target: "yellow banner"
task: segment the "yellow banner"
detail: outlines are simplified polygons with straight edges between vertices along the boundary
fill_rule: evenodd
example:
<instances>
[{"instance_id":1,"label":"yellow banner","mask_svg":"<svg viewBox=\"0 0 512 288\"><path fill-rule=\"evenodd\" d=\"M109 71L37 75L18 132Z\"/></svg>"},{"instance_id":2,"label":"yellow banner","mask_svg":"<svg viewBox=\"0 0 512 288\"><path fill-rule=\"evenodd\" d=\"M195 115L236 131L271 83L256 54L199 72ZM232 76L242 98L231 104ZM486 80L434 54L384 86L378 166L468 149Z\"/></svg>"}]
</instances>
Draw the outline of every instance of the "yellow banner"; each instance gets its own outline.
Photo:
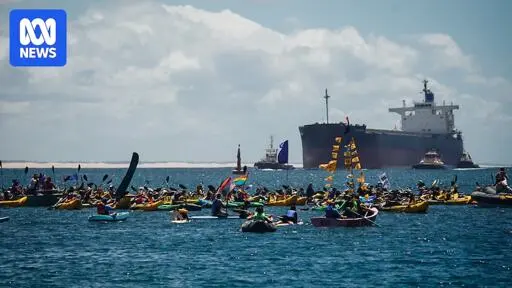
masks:
<instances>
[{"instance_id":1,"label":"yellow banner","mask_svg":"<svg viewBox=\"0 0 512 288\"><path fill-rule=\"evenodd\" d=\"M339 151L340 147L339 145L333 145L332 151L335 152Z\"/></svg>"},{"instance_id":2,"label":"yellow banner","mask_svg":"<svg viewBox=\"0 0 512 288\"><path fill-rule=\"evenodd\" d=\"M338 153L336 152L332 152L332 157L333 159L337 159L338 157Z\"/></svg>"},{"instance_id":3,"label":"yellow banner","mask_svg":"<svg viewBox=\"0 0 512 288\"><path fill-rule=\"evenodd\" d=\"M342 142L342 137L336 137L335 140L335 142L339 144L340 143Z\"/></svg>"}]
</instances>

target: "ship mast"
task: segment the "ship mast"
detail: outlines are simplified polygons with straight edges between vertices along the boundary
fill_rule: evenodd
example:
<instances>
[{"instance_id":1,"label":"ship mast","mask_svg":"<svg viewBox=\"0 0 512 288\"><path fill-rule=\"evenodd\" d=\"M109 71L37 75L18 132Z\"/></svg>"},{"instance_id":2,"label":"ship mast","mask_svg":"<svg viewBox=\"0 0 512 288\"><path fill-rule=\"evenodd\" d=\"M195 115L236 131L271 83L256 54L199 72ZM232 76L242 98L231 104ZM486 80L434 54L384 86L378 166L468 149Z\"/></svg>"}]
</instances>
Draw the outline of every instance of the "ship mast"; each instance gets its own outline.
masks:
<instances>
[{"instance_id":1,"label":"ship mast","mask_svg":"<svg viewBox=\"0 0 512 288\"><path fill-rule=\"evenodd\" d=\"M325 98L326 106L326 121L327 125L329 123L329 119L328 104L328 98L332 97L328 95L327 89L325 89L325 96L322 98Z\"/></svg>"}]
</instances>

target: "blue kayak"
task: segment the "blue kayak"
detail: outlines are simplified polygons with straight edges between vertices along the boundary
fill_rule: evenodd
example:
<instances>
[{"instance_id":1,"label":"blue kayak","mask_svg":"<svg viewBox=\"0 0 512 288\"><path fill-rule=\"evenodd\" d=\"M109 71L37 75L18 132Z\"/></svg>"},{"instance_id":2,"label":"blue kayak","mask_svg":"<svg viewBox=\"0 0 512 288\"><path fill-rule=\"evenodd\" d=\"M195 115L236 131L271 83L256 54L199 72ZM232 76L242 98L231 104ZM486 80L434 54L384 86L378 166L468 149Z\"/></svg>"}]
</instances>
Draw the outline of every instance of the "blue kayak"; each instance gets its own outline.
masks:
<instances>
[{"instance_id":1,"label":"blue kayak","mask_svg":"<svg viewBox=\"0 0 512 288\"><path fill-rule=\"evenodd\" d=\"M0 223L3 222L5 222L9 220L11 218L7 216L8 217L0 217Z\"/></svg>"},{"instance_id":2,"label":"blue kayak","mask_svg":"<svg viewBox=\"0 0 512 288\"><path fill-rule=\"evenodd\" d=\"M88 220L91 221L109 221L111 222L122 221L126 220L129 216L130 213L128 212L119 212L109 215L102 215L98 214L89 216Z\"/></svg>"}]
</instances>

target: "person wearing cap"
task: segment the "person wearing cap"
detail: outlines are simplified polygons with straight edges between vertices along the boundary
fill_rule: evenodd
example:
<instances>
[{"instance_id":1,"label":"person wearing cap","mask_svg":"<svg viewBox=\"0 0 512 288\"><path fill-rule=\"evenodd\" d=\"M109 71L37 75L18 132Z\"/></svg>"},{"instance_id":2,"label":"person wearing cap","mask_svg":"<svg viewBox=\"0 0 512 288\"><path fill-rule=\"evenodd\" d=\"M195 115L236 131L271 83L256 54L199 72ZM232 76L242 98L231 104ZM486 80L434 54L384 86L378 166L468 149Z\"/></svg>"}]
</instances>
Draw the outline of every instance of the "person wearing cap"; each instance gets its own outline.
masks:
<instances>
[{"instance_id":1,"label":"person wearing cap","mask_svg":"<svg viewBox=\"0 0 512 288\"><path fill-rule=\"evenodd\" d=\"M342 215L336 210L335 206L334 201L330 200L327 201L327 206L325 210L325 217L328 218L338 219L342 218Z\"/></svg>"}]
</instances>

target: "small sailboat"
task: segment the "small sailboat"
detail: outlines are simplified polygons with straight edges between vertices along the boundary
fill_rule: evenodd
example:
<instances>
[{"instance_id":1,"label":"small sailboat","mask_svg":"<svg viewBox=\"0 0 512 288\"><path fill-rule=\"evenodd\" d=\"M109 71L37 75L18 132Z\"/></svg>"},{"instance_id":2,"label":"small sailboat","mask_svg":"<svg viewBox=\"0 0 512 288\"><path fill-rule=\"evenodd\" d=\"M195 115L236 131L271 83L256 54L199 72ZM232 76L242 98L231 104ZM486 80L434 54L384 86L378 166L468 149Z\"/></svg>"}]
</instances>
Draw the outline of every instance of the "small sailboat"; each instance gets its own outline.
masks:
<instances>
[{"instance_id":1,"label":"small sailboat","mask_svg":"<svg viewBox=\"0 0 512 288\"><path fill-rule=\"evenodd\" d=\"M240 145L241 144L238 144L237 157L237 167L231 172L236 175L241 175L246 174L247 170L247 166L244 166L242 170L241 163Z\"/></svg>"}]
</instances>

